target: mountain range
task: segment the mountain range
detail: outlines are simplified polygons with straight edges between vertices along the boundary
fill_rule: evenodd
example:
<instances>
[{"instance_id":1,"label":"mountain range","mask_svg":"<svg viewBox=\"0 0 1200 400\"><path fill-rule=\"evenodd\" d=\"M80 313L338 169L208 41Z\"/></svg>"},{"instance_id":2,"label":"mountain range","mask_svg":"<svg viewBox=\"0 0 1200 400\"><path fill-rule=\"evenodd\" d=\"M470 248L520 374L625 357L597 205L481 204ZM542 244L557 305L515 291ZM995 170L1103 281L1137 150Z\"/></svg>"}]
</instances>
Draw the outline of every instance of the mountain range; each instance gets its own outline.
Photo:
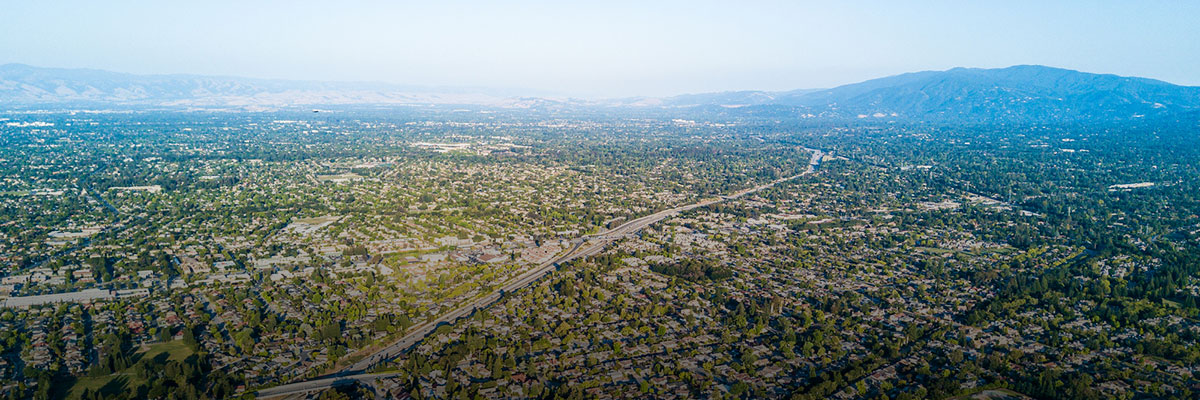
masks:
<instances>
[{"instance_id":1,"label":"mountain range","mask_svg":"<svg viewBox=\"0 0 1200 400\"><path fill-rule=\"evenodd\" d=\"M1200 87L1180 86L1153 79L1089 73L1035 65L1021 65L997 69L957 68L944 71L924 71L876 79L829 89L781 92L736 92L682 96L669 99L664 104L747 106L781 105L797 107L821 115L866 118L895 118L942 120L971 120L983 122L1070 120L1125 120L1172 115L1200 111Z\"/></svg>"},{"instance_id":2,"label":"mountain range","mask_svg":"<svg viewBox=\"0 0 1200 400\"><path fill-rule=\"evenodd\" d=\"M196 75L139 75L90 69L41 68L22 64L0 64L0 105L54 107L103 106L206 107L257 109L296 106L361 104L472 104L505 107L518 107L524 104L537 104L541 99L518 95L514 92L483 88L434 87L400 85L372 82L331 82L278 80Z\"/></svg>"},{"instance_id":3,"label":"mountain range","mask_svg":"<svg viewBox=\"0 0 1200 400\"><path fill-rule=\"evenodd\" d=\"M139 106L262 109L356 104L385 105L467 105L514 108L563 107L636 107L679 108L716 107L727 110L770 111L829 118L875 118L924 121L1019 122L1062 121L1120 121L1194 114L1200 110L1200 87L1180 86L1152 79L1088 73L1036 65L1024 65L995 69L962 68L901 74L828 89L783 91L745 91L691 94L670 97L587 100L516 95L512 93L478 88L425 87L363 82L325 82L274 80L190 75L137 75L86 69L42 68L19 64L0 65L0 106L19 107Z\"/></svg>"}]
</instances>

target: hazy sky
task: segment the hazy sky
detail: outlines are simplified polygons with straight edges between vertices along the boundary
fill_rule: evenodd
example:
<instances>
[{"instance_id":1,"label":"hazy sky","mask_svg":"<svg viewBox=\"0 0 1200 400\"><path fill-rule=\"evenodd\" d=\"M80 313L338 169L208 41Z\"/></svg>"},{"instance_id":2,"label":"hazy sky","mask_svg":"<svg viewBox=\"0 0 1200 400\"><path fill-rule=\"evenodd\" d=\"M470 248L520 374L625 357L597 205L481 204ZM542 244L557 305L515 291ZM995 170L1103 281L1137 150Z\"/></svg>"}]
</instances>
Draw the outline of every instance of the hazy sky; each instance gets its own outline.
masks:
<instances>
[{"instance_id":1,"label":"hazy sky","mask_svg":"<svg viewBox=\"0 0 1200 400\"><path fill-rule=\"evenodd\" d=\"M318 1L60 1L0 0L0 63L16 62L42 66L95 68L134 73L191 73L291 79L381 81L406 84L525 88L578 96L662 95L725 90L756 89L779 90L833 86L897 73L959 66L998 67L1020 64L1042 64L1094 72L1152 77L1179 84L1200 85L1200 1L828 1L598 1L432 1L416 2Z\"/></svg>"}]
</instances>

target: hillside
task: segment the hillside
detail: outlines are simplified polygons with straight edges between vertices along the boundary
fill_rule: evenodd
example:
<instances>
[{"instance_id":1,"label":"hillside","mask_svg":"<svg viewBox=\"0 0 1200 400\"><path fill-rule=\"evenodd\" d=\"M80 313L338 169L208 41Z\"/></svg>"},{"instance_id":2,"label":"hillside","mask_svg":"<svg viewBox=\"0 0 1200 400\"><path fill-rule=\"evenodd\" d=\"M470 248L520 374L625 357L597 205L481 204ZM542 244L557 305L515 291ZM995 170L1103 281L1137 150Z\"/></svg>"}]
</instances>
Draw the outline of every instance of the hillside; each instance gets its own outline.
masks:
<instances>
[{"instance_id":1,"label":"hillside","mask_svg":"<svg viewBox=\"0 0 1200 400\"><path fill-rule=\"evenodd\" d=\"M945 71L918 72L877 79L799 95L778 98L775 103L813 108L844 116L881 116L929 120L967 120L975 122L1010 122L1098 120L1127 120L1200 110L1200 87L1185 87L1150 79L1097 74L1040 66L1016 66L1002 69L979 69L957 68Z\"/></svg>"}]
</instances>

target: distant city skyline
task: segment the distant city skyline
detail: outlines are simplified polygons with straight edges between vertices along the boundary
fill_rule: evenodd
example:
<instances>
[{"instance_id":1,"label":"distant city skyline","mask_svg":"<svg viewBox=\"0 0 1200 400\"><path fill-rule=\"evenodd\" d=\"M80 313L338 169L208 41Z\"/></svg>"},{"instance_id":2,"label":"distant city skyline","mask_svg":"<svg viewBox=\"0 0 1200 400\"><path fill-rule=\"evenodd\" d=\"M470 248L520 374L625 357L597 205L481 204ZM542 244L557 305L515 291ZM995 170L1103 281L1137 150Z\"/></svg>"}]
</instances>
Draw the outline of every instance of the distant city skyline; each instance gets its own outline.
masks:
<instances>
[{"instance_id":1,"label":"distant city skyline","mask_svg":"<svg viewBox=\"0 0 1200 400\"><path fill-rule=\"evenodd\" d=\"M785 90L828 87L912 71L970 67L993 68L1021 64L1038 64L1090 72L1147 77L1183 85L1200 86L1200 23L1200 4L1159 1L1129 3L1112 1L1011 2L1000 5L940 1L905 4L878 2L799 3L765 2L731 5L719 2L607 2L585 5L530 1L496 4L461 1L424 4L293 2L264 1L245 4L225 1L184 4L130 1L103 2L5 3L6 23L0 27L0 62L67 68L91 68L139 74L191 74L320 81L374 81L413 85L509 88L580 97L656 96L735 90Z\"/></svg>"}]
</instances>

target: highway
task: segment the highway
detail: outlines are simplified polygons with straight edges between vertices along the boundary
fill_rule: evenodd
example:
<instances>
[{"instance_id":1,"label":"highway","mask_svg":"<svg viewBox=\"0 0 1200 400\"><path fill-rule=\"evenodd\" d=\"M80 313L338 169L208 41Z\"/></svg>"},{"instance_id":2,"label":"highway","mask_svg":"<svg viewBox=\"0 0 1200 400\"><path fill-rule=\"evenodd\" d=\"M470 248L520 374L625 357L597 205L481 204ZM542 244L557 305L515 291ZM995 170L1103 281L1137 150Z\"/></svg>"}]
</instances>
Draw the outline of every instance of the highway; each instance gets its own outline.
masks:
<instances>
[{"instance_id":1,"label":"highway","mask_svg":"<svg viewBox=\"0 0 1200 400\"><path fill-rule=\"evenodd\" d=\"M301 394L349 384L357 382L362 382L368 384L377 379L394 377L400 374L396 372L389 373L361 374L351 376L322 378L290 384L278 386L263 390L257 393L258 398L276 397Z\"/></svg>"},{"instance_id":2,"label":"highway","mask_svg":"<svg viewBox=\"0 0 1200 400\"><path fill-rule=\"evenodd\" d=\"M814 153L806 170L800 174L775 180L769 183L739 191L731 194L665 210L629 221L619 226L599 234L584 236L575 240L572 248L562 255L518 276L497 290L478 298L431 321L412 327L409 332L390 345L374 353L330 376L302 382L291 383L260 390L256 394L259 399L301 394L357 382L367 382L393 374L368 374L363 371L397 357L418 343L443 324L450 324L498 301L504 293L511 293L530 285L556 269L560 265L578 258L597 254L617 239L681 212L742 197L809 174L815 171L824 155L823 151L808 149Z\"/></svg>"}]
</instances>

